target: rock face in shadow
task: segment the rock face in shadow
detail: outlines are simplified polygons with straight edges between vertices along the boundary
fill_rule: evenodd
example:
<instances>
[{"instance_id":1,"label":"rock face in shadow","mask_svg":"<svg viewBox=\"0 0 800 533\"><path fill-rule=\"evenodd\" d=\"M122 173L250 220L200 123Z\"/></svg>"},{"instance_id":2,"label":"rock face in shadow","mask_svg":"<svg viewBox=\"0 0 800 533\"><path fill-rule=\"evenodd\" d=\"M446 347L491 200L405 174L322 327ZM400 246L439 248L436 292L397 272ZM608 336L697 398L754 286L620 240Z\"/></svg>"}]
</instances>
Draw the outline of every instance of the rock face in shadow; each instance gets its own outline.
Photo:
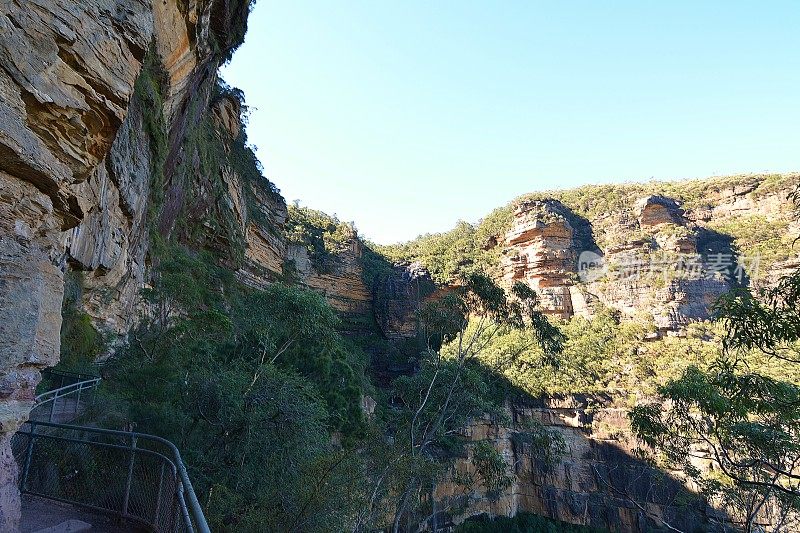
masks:
<instances>
[{"instance_id":1,"label":"rock face in shadow","mask_svg":"<svg viewBox=\"0 0 800 533\"><path fill-rule=\"evenodd\" d=\"M422 304L429 299L436 297L437 290L429 272L419 263L395 264L387 276L376 280L376 286L372 288L373 298L372 303L375 320L381 332L385 338L393 340L408 338L414 338L418 333L416 314Z\"/></svg>"},{"instance_id":2,"label":"rock face in shadow","mask_svg":"<svg viewBox=\"0 0 800 533\"><path fill-rule=\"evenodd\" d=\"M636 205L636 210L638 213L638 222L640 226L656 226L660 224L674 224L681 225L685 224L684 214L677 201L671 198L657 195L652 195L637 200Z\"/></svg>"},{"instance_id":3,"label":"rock face in shadow","mask_svg":"<svg viewBox=\"0 0 800 533\"><path fill-rule=\"evenodd\" d=\"M709 518L719 517L719 513L708 506L678 480L651 467L636 457L625 410L611 406L608 398L575 397L551 398L526 406L510 406L507 412L512 423L510 428L488 419L475 421L465 432L470 441L488 441L503 455L513 481L510 487L499 494L488 494L482 486L467 494L456 484L441 484L436 492L440 508L463 509L449 514L451 523L459 523L471 516L483 514L512 516L519 512L534 513L570 523L587 525L612 531L641 532L666 530L665 523L684 531L694 531L698 527L714 530ZM560 434L565 444L564 453L552 464L545 463L520 436L519 429L531 421L538 422ZM476 474L469 447L466 456L456 461L455 470L460 476Z\"/></svg>"},{"instance_id":4,"label":"rock face in shadow","mask_svg":"<svg viewBox=\"0 0 800 533\"><path fill-rule=\"evenodd\" d=\"M143 134L143 111L140 103L135 101L130 105L127 117L119 130L108 155L86 182L81 184L79 200L85 215L79 224L61 235L71 269L83 272L84 295L83 306L87 313L101 323L104 331L123 335L132 325L137 315L135 307L139 300L138 293L146 281L146 257L149 245L149 229L146 220L150 191L151 149L148 137Z\"/></svg>"}]
</instances>

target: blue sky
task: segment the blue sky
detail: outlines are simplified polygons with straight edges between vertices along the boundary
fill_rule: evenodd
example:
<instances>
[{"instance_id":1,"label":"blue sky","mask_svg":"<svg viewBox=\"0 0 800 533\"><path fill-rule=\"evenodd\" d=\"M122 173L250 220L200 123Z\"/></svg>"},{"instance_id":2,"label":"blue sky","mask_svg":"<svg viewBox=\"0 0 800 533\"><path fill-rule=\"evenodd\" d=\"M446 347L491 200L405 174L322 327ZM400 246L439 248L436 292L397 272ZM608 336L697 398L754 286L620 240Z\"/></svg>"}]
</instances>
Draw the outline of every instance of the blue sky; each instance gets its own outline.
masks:
<instances>
[{"instance_id":1,"label":"blue sky","mask_svg":"<svg viewBox=\"0 0 800 533\"><path fill-rule=\"evenodd\" d=\"M800 3L796 1L614 1L330 0L258 0L250 19L246 41L222 72L224 79L243 90L253 111L247 131L268 176L287 198L355 222L361 234L382 244L410 239L422 233L448 230L460 219L474 221L522 193L594 183L699 177L736 173L800 170Z\"/></svg>"}]
</instances>

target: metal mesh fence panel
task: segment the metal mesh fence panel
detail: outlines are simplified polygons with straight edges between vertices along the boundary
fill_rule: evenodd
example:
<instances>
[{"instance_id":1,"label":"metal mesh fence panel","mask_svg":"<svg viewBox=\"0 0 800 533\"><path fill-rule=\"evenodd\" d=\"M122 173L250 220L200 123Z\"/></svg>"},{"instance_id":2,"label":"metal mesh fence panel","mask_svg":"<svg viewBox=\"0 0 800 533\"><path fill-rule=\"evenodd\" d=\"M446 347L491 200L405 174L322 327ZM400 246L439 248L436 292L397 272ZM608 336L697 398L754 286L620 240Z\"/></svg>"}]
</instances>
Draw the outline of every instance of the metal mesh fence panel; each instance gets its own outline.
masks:
<instances>
[{"instance_id":1,"label":"metal mesh fence panel","mask_svg":"<svg viewBox=\"0 0 800 533\"><path fill-rule=\"evenodd\" d=\"M194 531L198 524L201 531L207 531L207 526L191 489L191 513L186 504L184 483L188 481L177 451L171 444L156 437L146 435L33 421L29 421L12 439L12 449L19 466L21 492L104 511L138 523L158 532Z\"/></svg>"},{"instance_id":2,"label":"metal mesh fence panel","mask_svg":"<svg viewBox=\"0 0 800 533\"><path fill-rule=\"evenodd\" d=\"M46 377L53 383L60 386L36 396L36 403L29 416L29 420L63 423L68 423L78 418L82 413L85 407L93 400L100 378L89 376L84 380L71 375L63 376L59 374L54 375L44 374L43 381Z\"/></svg>"}]
</instances>

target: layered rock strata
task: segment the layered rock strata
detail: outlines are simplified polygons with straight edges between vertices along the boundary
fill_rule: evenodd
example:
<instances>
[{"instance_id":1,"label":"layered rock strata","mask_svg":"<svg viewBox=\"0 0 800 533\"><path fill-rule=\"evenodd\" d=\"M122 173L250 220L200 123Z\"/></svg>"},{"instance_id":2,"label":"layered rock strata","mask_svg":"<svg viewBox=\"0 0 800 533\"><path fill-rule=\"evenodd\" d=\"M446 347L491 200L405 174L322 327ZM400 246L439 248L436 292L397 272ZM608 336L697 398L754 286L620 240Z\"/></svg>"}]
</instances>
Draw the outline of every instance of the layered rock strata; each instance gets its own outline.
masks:
<instances>
[{"instance_id":1,"label":"layered rock strata","mask_svg":"<svg viewBox=\"0 0 800 533\"><path fill-rule=\"evenodd\" d=\"M151 182L151 145L144 126L145 113L164 113L170 118L178 116L192 96L189 82L201 72L215 71L227 50L238 44L229 38L238 34L225 26L235 20L241 28L249 3L245 0L222 0L193 2L134 0L90 0L75 2L1 0L0 5L0 531L14 531L19 514L15 466L9 450L9 440L31 408L40 369L58 362L64 270L73 269L85 272L85 309L107 330L122 334L131 326L136 297L146 278L148 228L146 221ZM135 82L152 44L167 70L167 93L164 109L144 109L134 96Z\"/></svg>"},{"instance_id":2,"label":"layered rock strata","mask_svg":"<svg viewBox=\"0 0 800 533\"><path fill-rule=\"evenodd\" d=\"M512 423L506 426L490 419L475 420L464 434L472 443L489 442L501 453L507 465L511 484L499 493L490 493L481 485L466 493L455 483L440 484L436 493L439 509L449 509L444 515L453 525L475 515L513 516L519 512L534 513L570 523L587 525L611 531L641 532L677 529L682 531L713 530L724 515L704 502L683 485L679 479L660 473L636 456L636 444L631 440L626 410L614 406L608 397L581 397L547 398L538 403L524 406L509 406L507 414ZM546 462L528 447L520 434L533 422L553 430L562 438L565 446L562 454L551 463ZM465 457L458 459L454 465L455 478L480 477L472 460L472 448L468 445Z\"/></svg>"},{"instance_id":3,"label":"layered rock strata","mask_svg":"<svg viewBox=\"0 0 800 533\"><path fill-rule=\"evenodd\" d=\"M765 224L787 224L787 240L800 233L800 225L788 222L788 188L771 191L756 200L751 193L763 182L754 177L754 185L721 190L708 197L708 202L685 209L679 200L661 195L641 196L627 206L588 220L555 199L523 201L516 207L511 226L505 234L496 239L502 248L500 261L505 285L522 280L539 293L544 310L563 319L574 315L591 316L600 305L616 309L628 316L647 314L662 333L677 334L690 322L708 318L710 309L719 296L733 287L749 283L757 287L770 282L797 260L792 259L759 266L770 258L759 257L758 243L748 249L738 246L728 227L756 217Z\"/></svg>"},{"instance_id":4,"label":"layered rock strata","mask_svg":"<svg viewBox=\"0 0 800 533\"><path fill-rule=\"evenodd\" d=\"M3 0L0 10L0 436L0 530L14 530L19 513L15 466L10 456L9 438L25 419L32 403L40 368L54 364L58 360L65 245L62 232L75 228L90 217L94 226L112 227L114 213L105 213L99 197L108 186L107 176L95 176L126 116L139 68L152 38L154 22L150 2L102 0L69 2ZM79 256L99 266L110 257L88 251L96 247L85 242ZM116 252L112 242L105 247L112 256ZM113 241L113 237L99 235L95 238Z\"/></svg>"}]
</instances>

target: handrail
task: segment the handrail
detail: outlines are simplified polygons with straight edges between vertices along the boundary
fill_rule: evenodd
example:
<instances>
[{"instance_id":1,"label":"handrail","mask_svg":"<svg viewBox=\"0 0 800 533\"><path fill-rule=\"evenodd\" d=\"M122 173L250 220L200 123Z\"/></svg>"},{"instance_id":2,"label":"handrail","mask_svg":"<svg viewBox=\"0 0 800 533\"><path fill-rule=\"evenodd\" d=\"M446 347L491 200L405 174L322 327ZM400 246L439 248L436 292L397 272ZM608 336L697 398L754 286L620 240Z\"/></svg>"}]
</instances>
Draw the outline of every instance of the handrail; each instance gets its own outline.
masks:
<instances>
[{"instance_id":1,"label":"handrail","mask_svg":"<svg viewBox=\"0 0 800 533\"><path fill-rule=\"evenodd\" d=\"M35 397L35 405L39 405L74 392L78 390L97 386L102 379L98 377L89 380L81 381L55 389L43 393ZM48 396L54 396L51 398Z\"/></svg>"},{"instance_id":2,"label":"handrail","mask_svg":"<svg viewBox=\"0 0 800 533\"><path fill-rule=\"evenodd\" d=\"M34 419L46 418L48 422L53 422L55 412L60 399L63 407L67 397L74 396L74 404L71 414L72 418L67 419L55 420L61 422L69 422L80 415L81 407L81 398L84 390L91 389L97 387L102 378L94 377L87 380L75 382L43 393L35 397L35 403L33 408L30 413L29 418ZM45 404L49 404L49 414L43 412Z\"/></svg>"},{"instance_id":3,"label":"handrail","mask_svg":"<svg viewBox=\"0 0 800 533\"><path fill-rule=\"evenodd\" d=\"M27 437L24 456L22 460L20 490L53 499L102 510L115 512L124 517L133 519L157 530L163 483L163 465L167 465L176 476L175 493L187 531L203 533L211 533L177 447L167 439L148 434L30 420L26 424L29 429L21 428L18 434ZM121 510L109 509L86 503L28 490L26 484L28 479L35 443L39 439L48 439L101 448L130 451L130 463L128 467L125 493ZM131 514L128 505L133 480L134 464L137 454L160 458L162 462L162 477L159 483L154 517L151 523L144 517ZM61 436L57 433L70 431L121 438L130 445L124 445L72 437ZM158 443L168 449L171 458L154 450L141 447L140 443ZM37 426L52 429L45 433L36 433ZM20 455L23 450L19 450L16 455ZM189 498L187 503L184 493Z\"/></svg>"}]
</instances>

